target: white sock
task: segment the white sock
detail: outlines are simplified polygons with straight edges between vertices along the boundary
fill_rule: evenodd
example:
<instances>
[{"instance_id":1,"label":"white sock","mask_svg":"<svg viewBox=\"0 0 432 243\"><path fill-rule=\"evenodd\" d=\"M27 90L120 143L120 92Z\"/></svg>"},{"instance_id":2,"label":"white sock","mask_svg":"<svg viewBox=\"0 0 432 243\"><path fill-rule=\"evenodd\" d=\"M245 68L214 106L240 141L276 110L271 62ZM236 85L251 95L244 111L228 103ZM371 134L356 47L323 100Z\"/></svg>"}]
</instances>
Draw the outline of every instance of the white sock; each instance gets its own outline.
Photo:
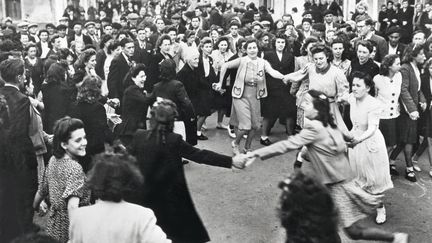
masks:
<instances>
[{"instance_id":1,"label":"white sock","mask_svg":"<svg viewBox=\"0 0 432 243\"><path fill-rule=\"evenodd\" d=\"M201 131L197 131L197 136L201 136L202 134L202 132Z\"/></svg>"},{"instance_id":2,"label":"white sock","mask_svg":"<svg viewBox=\"0 0 432 243\"><path fill-rule=\"evenodd\" d=\"M268 139L268 136L261 136L261 139L264 140Z\"/></svg>"}]
</instances>

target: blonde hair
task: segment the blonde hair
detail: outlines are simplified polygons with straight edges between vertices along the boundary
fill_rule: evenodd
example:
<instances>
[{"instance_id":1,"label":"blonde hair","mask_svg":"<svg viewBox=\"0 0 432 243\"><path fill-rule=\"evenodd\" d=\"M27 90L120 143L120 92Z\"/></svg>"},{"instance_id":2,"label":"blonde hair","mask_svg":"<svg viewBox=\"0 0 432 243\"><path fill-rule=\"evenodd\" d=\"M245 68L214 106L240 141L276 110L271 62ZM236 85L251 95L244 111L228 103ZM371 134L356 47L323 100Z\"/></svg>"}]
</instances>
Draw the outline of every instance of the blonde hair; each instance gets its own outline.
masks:
<instances>
[{"instance_id":1,"label":"blonde hair","mask_svg":"<svg viewBox=\"0 0 432 243\"><path fill-rule=\"evenodd\" d=\"M359 2L356 4L356 10L360 7L366 8L365 9L365 11L368 11L368 7L369 7L367 3L365 3L367 2L363 0Z\"/></svg>"}]
</instances>

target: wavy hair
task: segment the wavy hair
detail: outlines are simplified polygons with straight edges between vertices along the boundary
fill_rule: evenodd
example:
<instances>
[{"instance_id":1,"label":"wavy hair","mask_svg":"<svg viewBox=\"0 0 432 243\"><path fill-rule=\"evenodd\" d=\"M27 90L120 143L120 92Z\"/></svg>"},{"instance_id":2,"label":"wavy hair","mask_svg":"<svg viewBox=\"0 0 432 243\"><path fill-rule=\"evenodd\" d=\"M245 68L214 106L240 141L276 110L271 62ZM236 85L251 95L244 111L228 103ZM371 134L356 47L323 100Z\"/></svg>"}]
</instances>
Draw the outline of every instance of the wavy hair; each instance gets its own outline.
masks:
<instances>
[{"instance_id":1,"label":"wavy hair","mask_svg":"<svg viewBox=\"0 0 432 243\"><path fill-rule=\"evenodd\" d=\"M84 77L82 84L78 89L77 100L78 102L93 103L97 102L101 97L101 90L102 82L101 78L96 75L88 75Z\"/></svg>"},{"instance_id":2,"label":"wavy hair","mask_svg":"<svg viewBox=\"0 0 432 243\"><path fill-rule=\"evenodd\" d=\"M397 58L399 58L399 55L397 54L389 54L384 57L381 64L379 74L384 76L388 76L389 74L389 70L390 68L394 63Z\"/></svg>"},{"instance_id":3,"label":"wavy hair","mask_svg":"<svg viewBox=\"0 0 432 243\"><path fill-rule=\"evenodd\" d=\"M326 127L330 125L331 128L337 128L333 115L330 112L330 102L327 96L322 92L315 90L310 90L307 92L313 99L313 104L314 108L318 111L318 115L315 119L322 122L323 126Z\"/></svg>"},{"instance_id":4,"label":"wavy hair","mask_svg":"<svg viewBox=\"0 0 432 243\"><path fill-rule=\"evenodd\" d=\"M151 116L150 121L150 128L151 132L149 133L149 137L156 136L156 142L159 144L166 144L166 137L168 134L173 132L174 124L175 119L178 117L177 107L175 103L168 99L162 99L162 100L155 102L150 112Z\"/></svg>"},{"instance_id":5,"label":"wavy hair","mask_svg":"<svg viewBox=\"0 0 432 243\"><path fill-rule=\"evenodd\" d=\"M327 188L317 180L300 172L279 183L279 187L282 191L279 201L278 213L282 226L286 229L287 243L309 243L313 242L328 243L340 242L337 231L338 219L337 209Z\"/></svg>"},{"instance_id":6,"label":"wavy hair","mask_svg":"<svg viewBox=\"0 0 432 243\"><path fill-rule=\"evenodd\" d=\"M66 152L61 145L62 142L66 143L71 137L72 132L73 132L79 129L84 129L84 125L82 121L79 119L73 118L66 116L56 121L54 126L53 133L54 134L53 141L53 155L58 159L62 158L65 154Z\"/></svg>"}]
</instances>

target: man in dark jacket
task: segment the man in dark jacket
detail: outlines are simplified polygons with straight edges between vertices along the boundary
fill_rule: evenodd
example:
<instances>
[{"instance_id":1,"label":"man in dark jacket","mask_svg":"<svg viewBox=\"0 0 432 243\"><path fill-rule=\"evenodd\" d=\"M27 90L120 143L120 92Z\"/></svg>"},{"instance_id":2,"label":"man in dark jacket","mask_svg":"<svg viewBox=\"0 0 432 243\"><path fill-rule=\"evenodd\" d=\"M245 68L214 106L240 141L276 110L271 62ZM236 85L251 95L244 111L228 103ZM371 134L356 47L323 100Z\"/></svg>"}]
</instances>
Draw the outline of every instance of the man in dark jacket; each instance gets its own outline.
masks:
<instances>
[{"instance_id":1,"label":"man in dark jacket","mask_svg":"<svg viewBox=\"0 0 432 243\"><path fill-rule=\"evenodd\" d=\"M0 149L7 152L7 159L0 164L0 176L2 179L0 186L0 192L9 191L7 198L3 197L0 198L0 218L2 221L6 219L7 222L2 222L0 233L0 242L8 242L15 237L33 229L33 209L32 205L34 196L37 190L37 164L35 152L32 142L29 135L30 111L30 102L29 98L20 92L19 88L23 83L25 79L24 68L24 62L19 59L9 59L0 63L0 71L2 78L5 82L5 86L0 88L0 96L3 96L8 106L9 122L4 124L5 136L1 139L7 141L6 145ZM10 181L3 181L7 175ZM9 205L6 209L5 205Z\"/></svg>"}]
</instances>

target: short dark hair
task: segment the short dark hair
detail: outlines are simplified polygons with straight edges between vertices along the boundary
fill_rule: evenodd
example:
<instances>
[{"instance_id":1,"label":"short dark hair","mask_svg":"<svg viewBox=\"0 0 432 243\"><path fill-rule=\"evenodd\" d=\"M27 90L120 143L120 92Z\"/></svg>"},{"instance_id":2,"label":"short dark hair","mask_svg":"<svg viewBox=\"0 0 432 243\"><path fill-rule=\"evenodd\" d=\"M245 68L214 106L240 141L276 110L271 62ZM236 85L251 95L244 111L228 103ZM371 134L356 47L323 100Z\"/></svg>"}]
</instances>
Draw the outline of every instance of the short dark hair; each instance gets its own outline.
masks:
<instances>
[{"instance_id":1,"label":"short dark hair","mask_svg":"<svg viewBox=\"0 0 432 243\"><path fill-rule=\"evenodd\" d=\"M146 66L144 64L140 63L138 63L138 64L132 67L130 71L131 79L133 76L133 78L137 77L138 74L142 71L146 72Z\"/></svg>"},{"instance_id":2,"label":"short dark hair","mask_svg":"<svg viewBox=\"0 0 432 243\"><path fill-rule=\"evenodd\" d=\"M30 48L34 47L35 48L37 49L37 47L35 43L30 43L26 46L25 51L27 51L28 52Z\"/></svg>"},{"instance_id":3,"label":"short dark hair","mask_svg":"<svg viewBox=\"0 0 432 243\"><path fill-rule=\"evenodd\" d=\"M65 77L66 69L59 63L55 62L49 67L46 73L46 77L45 81L48 83L57 82L55 83L60 83L65 81Z\"/></svg>"},{"instance_id":4,"label":"short dark hair","mask_svg":"<svg viewBox=\"0 0 432 243\"><path fill-rule=\"evenodd\" d=\"M53 43L54 43L56 39L60 38L61 37L57 34L54 34L51 38L50 42Z\"/></svg>"},{"instance_id":5,"label":"short dark hair","mask_svg":"<svg viewBox=\"0 0 432 243\"><path fill-rule=\"evenodd\" d=\"M109 44L108 49L108 54L110 54L116 49L120 46L120 42L117 40L115 40Z\"/></svg>"},{"instance_id":6,"label":"short dark hair","mask_svg":"<svg viewBox=\"0 0 432 243\"><path fill-rule=\"evenodd\" d=\"M48 37L49 36L49 32L45 29L43 29L39 31L38 36L39 38L42 32L43 34L44 32L47 33Z\"/></svg>"},{"instance_id":7,"label":"short dark hair","mask_svg":"<svg viewBox=\"0 0 432 243\"><path fill-rule=\"evenodd\" d=\"M229 50L231 45L231 44L228 37L224 36L222 36L218 38L215 44L215 48L217 49L219 44L223 41L227 42L227 50Z\"/></svg>"},{"instance_id":8,"label":"short dark hair","mask_svg":"<svg viewBox=\"0 0 432 243\"><path fill-rule=\"evenodd\" d=\"M389 69L394 63L397 58L399 58L399 55L397 54L389 54L384 57L381 63L379 74L385 76L389 75Z\"/></svg>"},{"instance_id":9,"label":"short dark hair","mask_svg":"<svg viewBox=\"0 0 432 243\"><path fill-rule=\"evenodd\" d=\"M96 198L106 201L119 202L126 197L135 191L141 188L144 180L143 177L135 163L136 159L125 152L105 152L95 156L93 160L93 167L89 172L87 184Z\"/></svg>"},{"instance_id":10,"label":"short dark hair","mask_svg":"<svg viewBox=\"0 0 432 243\"><path fill-rule=\"evenodd\" d=\"M254 43L256 44L258 49L259 49L259 45L257 40L255 38L251 38L247 40L246 39L245 45L245 49L247 49L250 44Z\"/></svg>"},{"instance_id":11,"label":"short dark hair","mask_svg":"<svg viewBox=\"0 0 432 243\"><path fill-rule=\"evenodd\" d=\"M402 62L404 63L408 63L412 61L413 61L414 58L418 56L420 52L425 50L425 46L423 45L409 45L404 52L404 54Z\"/></svg>"},{"instance_id":12,"label":"short dark hair","mask_svg":"<svg viewBox=\"0 0 432 243\"><path fill-rule=\"evenodd\" d=\"M53 155L58 159L62 158L65 154L66 152L61 145L62 142L66 143L71 137L72 132L73 132L79 129L84 129L84 125L82 121L79 119L73 118L66 116L56 121L53 130L54 137L53 138Z\"/></svg>"},{"instance_id":13,"label":"short dark hair","mask_svg":"<svg viewBox=\"0 0 432 243\"><path fill-rule=\"evenodd\" d=\"M371 54L373 50L373 44L368 40L361 40L357 42L356 46L356 50L357 52L358 48L360 45L366 47L369 51Z\"/></svg>"},{"instance_id":14,"label":"short dark hair","mask_svg":"<svg viewBox=\"0 0 432 243\"><path fill-rule=\"evenodd\" d=\"M156 43L156 47L157 51L160 51L160 47L162 44L164 40L169 40L171 44L172 42L171 37L169 35L165 34L163 35L161 35L157 41Z\"/></svg>"},{"instance_id":15,"label":"short dark hair","mask_svg":"<svg viewBox=\"0 0 432 243\"><path fill-rule=\"evenodd\" d=\"M99 45L100 49L103 49L104 48L106 43L114 38L110 35L104 35L101 40Z\"/></svg>"},{"instance_id":16,"label":"short dark hair","mask_svg":"<svg viewBox=\"0 0 432 243\"><path fill-rule=\"evenodd\" d=\"M132 38L128 37L124 38L119 42L120 46L124 48L126 45L126 44L130 43L134 43L134 40Z\"/></svg>"},{"instance_id":17,"label":"short dark hair","mask_svg":"<svg viewBox=\"0 0 432 243\"><path fill-rule=\"evenodd\" d=\"M329 99L323 92L311 89L307 92L313 99L313 104L314 108L318 111L318 116L317 114L316 120L322 122L323 126L326 127L330 125L331 128L337 128L333 115L330 112L330 101Z\"/></svg>"},{"instance_id":18,"label":"short dark hair","mask_svg":"<svg viewBox=\"0 0 432 243\"><path fill-rule=\"evenodd\" d=\"M333 59L333 54L330 48L324 44L319 43L311 48L311 51L312 55L323 52L327 58L327 62L330 63Z\"/></svg>"},{"instance_id":19,"label":"short dark hair","mask_svg":"<svg viewBox=\"0 0 432 243\"><path fill-rule=\"evenodd\" d=\"M9 59L5 60L0 63L0 74L3 80L7 83L11 83L16 84L19 82L17 78L18 75L23 75L25 69L24 67L24 63L21 59L15 58L11 59Z\"/></svg>"},{"instance_id":20,"label":"short dark hair","mask_svg":"<svg viewBox=\"0 0 432 243\"><path fill-rule=\"evenodd\" d=\"M355 71L351 76L354 81L354 78L362 79L364 81L365 85L369 87L370 88L369 93L371 96L375 96L375 85L373 81L371 76L367 73L359 71Z\"/></svg>"}]
</instances>

